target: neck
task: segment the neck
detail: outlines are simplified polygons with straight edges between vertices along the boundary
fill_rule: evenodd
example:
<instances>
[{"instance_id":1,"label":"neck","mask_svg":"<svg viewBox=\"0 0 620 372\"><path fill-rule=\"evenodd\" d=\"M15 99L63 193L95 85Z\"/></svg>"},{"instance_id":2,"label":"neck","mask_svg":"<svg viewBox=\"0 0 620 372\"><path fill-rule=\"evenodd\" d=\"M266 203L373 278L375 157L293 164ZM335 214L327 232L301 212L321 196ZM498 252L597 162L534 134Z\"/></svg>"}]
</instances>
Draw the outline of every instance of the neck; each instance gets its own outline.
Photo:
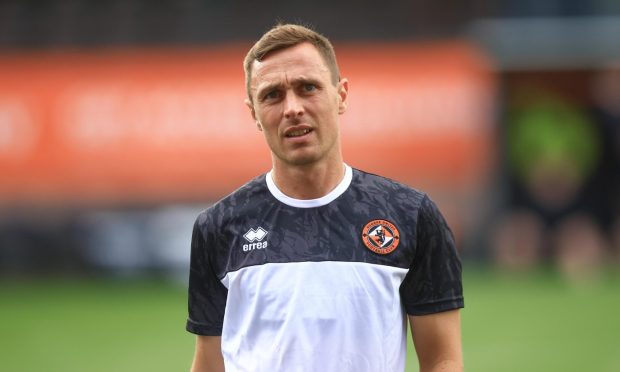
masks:
<instances>
[{"instance_id":1,"label":"neck","mask_svg":"<svg viewBox=\"0 0 620 372\"><path fill-rule=\"evenodd\" d=\"M335 188L343 180L345 172L345 166L341 158L328 163L324 162L320 163L304 165L285 165L275 161L273 165L272 175L273 181L281 192L292 198L304 200L315 199L325 196Z\"/></svg>"}]
</instances>

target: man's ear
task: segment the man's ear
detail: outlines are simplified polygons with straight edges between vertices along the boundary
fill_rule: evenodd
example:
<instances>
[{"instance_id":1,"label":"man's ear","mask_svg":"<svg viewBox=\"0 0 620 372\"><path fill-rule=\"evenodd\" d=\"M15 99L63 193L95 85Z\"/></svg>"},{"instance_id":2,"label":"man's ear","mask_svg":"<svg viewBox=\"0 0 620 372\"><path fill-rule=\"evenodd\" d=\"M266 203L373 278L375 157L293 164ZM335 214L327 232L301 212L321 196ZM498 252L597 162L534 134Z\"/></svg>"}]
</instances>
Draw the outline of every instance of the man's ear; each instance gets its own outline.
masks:
<instances>
[{"instance_id":1,"label":"man's ear","mask_svg":"<svg viewBox=\"0 0 620 372\"><path fill-rule=\"evenodd\" d=\"M244 102L246 105L250 110L251 115L254 120L256 120L256 117L254 107L252 101L248 98L246 98Z\"/></svg>"},{"instance_id":2,"label":"man's ear","mask_svg":"<svg viewBox=\"0 0 620 372\"><path fill-rule=\"evenodd\" d=\"M252 104L251 100L246 98L245 100L245 104L247 105L250 110L251 115L255 122L259 131L262 131L262 126L258 120L257 120L253 104Z\"/></svg>"},{"instance_id":3,"label":"man's ear","mask_svg":"<svg viewBox=\"0 0 620 372\"><path fill-rule=\"evenodd\" d=\"M339 100L339 104L338 113L342 114L346 111L347 105L348 89L349 89L348 85L348 81L346 78L342 78L338 83L337 89L338 89Z\"/></svg>"},{"instance_id":4,"label":"man's ear","mask_svg":"<svg viewBox=\"0 0 620 372\"><path fill-rule=\"evenodd\" d=\"M244 102L245 102L246 106L249 108L251 115L255 122L259 131L262 131L262 127L259 121L257 120L254 107L252 101L248 98L246 98Z\"/></svg>"}]
</instances>

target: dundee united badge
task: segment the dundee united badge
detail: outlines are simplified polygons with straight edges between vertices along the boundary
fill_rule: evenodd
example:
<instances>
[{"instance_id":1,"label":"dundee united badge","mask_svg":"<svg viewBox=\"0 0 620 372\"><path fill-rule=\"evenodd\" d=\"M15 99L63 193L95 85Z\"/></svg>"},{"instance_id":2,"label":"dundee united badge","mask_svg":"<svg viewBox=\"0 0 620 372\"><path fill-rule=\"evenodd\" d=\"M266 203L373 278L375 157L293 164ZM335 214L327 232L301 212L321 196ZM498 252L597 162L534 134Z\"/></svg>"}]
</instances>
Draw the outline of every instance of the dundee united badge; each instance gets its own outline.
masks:
<instances>
[{"instance_id":1,"label":"dundee united badge","mask_svg":"<svg viewBox=\"0 0 620 372\"><path fill-rule=\"evenodd\" d=\"M367 248L376 253L385 255L394 251L397 247L400 241L400 235L398 230L395 225L388 221L379 219L380 220L373 220L366 224L362 230L362 240Z\"/></svg>"}]
</instances>

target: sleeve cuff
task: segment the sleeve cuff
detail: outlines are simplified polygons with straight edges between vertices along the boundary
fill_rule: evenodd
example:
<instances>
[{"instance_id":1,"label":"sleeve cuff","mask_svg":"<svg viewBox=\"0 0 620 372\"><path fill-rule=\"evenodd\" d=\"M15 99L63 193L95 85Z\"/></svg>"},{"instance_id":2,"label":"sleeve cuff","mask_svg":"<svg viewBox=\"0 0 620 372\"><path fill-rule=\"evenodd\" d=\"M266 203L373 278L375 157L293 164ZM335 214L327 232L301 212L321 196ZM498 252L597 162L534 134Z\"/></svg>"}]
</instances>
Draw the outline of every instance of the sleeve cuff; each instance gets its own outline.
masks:
<instances>
[{"instance_id":1,"label":"sleeve cuff","mask_svg":"<svg viewBox=\"0 0 620 372\"><path fill-rule=\"evenodd\" d=\"M198 335L207 336L222 336L222 325L216 326L212 326L195 322L190 319L188 319L186 323L186 330L191 333Z\"/></svg>"},{"instance_id":2,"label":"sleeve cuff","mask_svg":"<svg viewBox=\"0 0 620 372\"><path fill-rule=\"evenodd\" d=\"M464 300L461 296L460 298L446 300L430 303L411 305L409 306L405 303L405 309L408 315L412 315L417 316L422 315L426 315L448 311L461 308L464 308Z\"/></svg>"}]
</instances>

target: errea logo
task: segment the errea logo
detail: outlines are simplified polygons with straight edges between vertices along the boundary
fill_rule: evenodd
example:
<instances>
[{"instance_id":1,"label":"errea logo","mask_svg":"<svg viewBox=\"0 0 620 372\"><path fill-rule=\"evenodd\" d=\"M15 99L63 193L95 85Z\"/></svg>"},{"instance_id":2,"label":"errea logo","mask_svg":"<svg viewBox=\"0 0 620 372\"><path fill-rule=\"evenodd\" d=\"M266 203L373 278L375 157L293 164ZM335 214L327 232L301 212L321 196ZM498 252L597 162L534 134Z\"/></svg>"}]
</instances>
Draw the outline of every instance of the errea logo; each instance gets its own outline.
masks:
<instances>
[{"instance_id":1,"label":"errea logo","mask_svg":"<svg viewBox=\"0 0 620 372\"><path fill-rule=\"evenodd\" d=\"M268 244L267 241L263 242L262 241L268 233L266 230L259 226L257 229L251 228L242 236L251 244L243 244L243 251L246 252L251 251L257 249L262 249L266 248Z\"/></svg>"},{"instance_id":2,"label":"errea logo","mask_svg":"<svg viewBox=\"0 0 620 372\"><path fill-rule=\"evenodd\" d=\"M266 236L268 232L261 227L259 226L256 230L252 228L242 236L249 242L260 241L262 241L265 236Z\"/></svg>"}]
</instances>

